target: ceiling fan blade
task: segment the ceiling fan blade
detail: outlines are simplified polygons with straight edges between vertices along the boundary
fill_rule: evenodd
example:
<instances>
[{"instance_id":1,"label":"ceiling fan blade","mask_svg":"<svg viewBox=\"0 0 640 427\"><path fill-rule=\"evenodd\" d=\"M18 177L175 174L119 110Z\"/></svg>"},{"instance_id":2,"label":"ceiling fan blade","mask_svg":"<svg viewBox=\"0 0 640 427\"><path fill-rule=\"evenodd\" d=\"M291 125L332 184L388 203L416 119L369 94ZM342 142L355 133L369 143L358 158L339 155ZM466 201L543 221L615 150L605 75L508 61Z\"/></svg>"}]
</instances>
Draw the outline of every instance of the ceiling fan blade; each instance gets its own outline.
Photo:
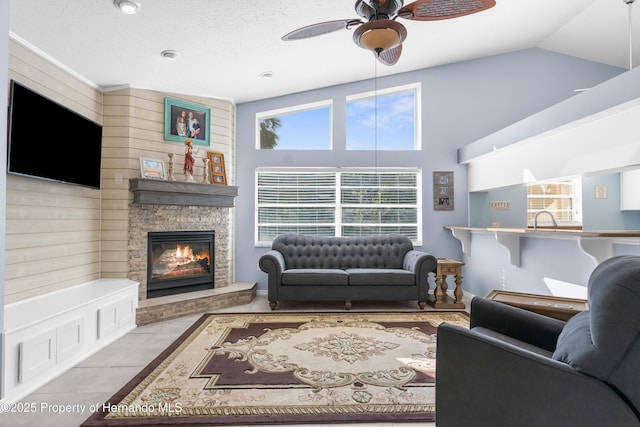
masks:
<instances>
[{"instance_id":1,"label":"ceiling fan blade","mask_svg":"<svg viewBox=\"0 0 640 427\"><path fill-rule=\"evenodd\" d=\"M495 0L417 0L401 8L398 12L398 16L407 19L419 21L428 21L441 20L455 18L479 12L491 8L496 4Z\"/></svg>"},{"instance_id":2,"label":"ceiling fan blade","mask_svg":"<svg viewBox=\"0 0 640 427\"><path fill-rule=\"evenodd\" d=\"M363 22L358 19L344 19L342 20L337 20L318 23L303 27L295 30L283 36L282 39L286 41L291 40L305 39L344 29L350 29L354 26Z\"/></svg>"},{"instance_id":3,"label":"ceiling fan blade","mask_svg":"<svg viewBox=\"0 0 640 427\"><path fill-rule=\"evenodd\" d=\"M390 66L396 64L400 57L402 50L402 43L394 48L386 50L378 54L374 52L374 54L378 60L385 65Z\"/></svg>"}]
</instances>

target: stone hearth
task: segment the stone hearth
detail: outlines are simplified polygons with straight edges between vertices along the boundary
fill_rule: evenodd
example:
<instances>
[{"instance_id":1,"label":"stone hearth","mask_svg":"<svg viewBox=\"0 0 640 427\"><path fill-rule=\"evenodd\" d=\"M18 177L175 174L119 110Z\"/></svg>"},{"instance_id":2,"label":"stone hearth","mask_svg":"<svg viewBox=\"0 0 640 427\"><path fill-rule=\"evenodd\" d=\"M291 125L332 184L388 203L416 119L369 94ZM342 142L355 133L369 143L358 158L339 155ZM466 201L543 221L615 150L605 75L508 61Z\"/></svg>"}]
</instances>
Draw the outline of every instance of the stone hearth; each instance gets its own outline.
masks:
<instances>
[{"instance_id":1,"label":"stone hearth","mask_svg":"<svg viewBox=\"0 0 640 427\"><path fill-rule=\"evenodd\" d=\"M186 315L201 313L222 308L250 303L256 297L256 283L234 283L226 287L208 290L148 299L140 301L136 314L136 325L142 325L167 320Z\"/></svg>"}]
</instances>

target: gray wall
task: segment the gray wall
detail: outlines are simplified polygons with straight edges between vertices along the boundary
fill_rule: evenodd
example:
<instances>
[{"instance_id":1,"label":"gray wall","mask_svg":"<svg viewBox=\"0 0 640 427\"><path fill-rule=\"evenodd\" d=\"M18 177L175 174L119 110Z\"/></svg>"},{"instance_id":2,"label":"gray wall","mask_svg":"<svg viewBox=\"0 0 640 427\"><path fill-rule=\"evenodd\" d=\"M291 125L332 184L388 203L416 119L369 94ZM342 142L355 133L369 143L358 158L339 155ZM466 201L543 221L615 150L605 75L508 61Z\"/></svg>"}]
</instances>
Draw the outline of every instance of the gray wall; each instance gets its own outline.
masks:
<instances>
[{"instance_id":1,"label":"gray wall","mask_svg":"<svg viewBox=\"0 0 640 427\"><path fill-rule=\"evenodd\" d=\"M585 230L640 230L640 211L621 211L620 173L614 173L585 177L582 184L583 194L583 222ZM607 198L595 198L595 186L603 186L607 188Z\"/></svg>"},{"instance_id":2,"label":"gray wall","mask_svg":"<svg viewBox=\"0 0 640 427\"><path fill-rule=\"evenodd\" d=\"M539 49L530 49L517 52L379 78L377 84L378 89L419 82L422 86L422 152L386 152L378 158L378 166L419 166L423 172L423 246L419 248L436 256L462 259L460 245L442 226L449 225L468 225L466 167L457 163L457 149L465 145L574 95L573 89L592 86L619 74L623 70ZM347 166L360 167L373 166L374 152L350 152L345 150L345 96L371 91L375 88L373 80L368 80L270 99L237 105L236 143L237 157L237 183L239 190L235 211L236 261L236 281L257 281L259 290L266 290L266 275L258 270L257 261L267 248L255 246L255 168L263 166ZM333 133L334 151L261 151L255 149L256 116L259 112L298 105L328 99L333 99ZM455 211L436 211L432 207L432 171L454 171Z\"/></svg>"}]
</instances>

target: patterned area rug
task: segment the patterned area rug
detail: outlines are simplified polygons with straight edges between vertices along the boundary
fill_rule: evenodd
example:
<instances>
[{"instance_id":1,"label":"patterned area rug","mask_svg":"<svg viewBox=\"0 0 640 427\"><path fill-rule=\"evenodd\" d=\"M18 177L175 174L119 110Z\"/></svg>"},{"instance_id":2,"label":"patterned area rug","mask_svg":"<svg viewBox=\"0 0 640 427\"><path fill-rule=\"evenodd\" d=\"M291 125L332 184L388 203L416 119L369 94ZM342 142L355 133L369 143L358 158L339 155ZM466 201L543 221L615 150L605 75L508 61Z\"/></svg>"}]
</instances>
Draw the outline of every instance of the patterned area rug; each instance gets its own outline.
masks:
<instances>
[{"instance_id":1,"label":"patterned area rug","mask_svg":"<svg viewBox=\"0 0 640 427\"><path fill-rule=\"evenodd\" d=\"M319 313L206 314L103 406L103 410L92 415L82 426L171 425L229 425L311 423L409 421L433 421L435 410L435 365L437 324L446 322L468 327L468 317L462 313L427 312L351 313Z\"/></svg>"}]
</instances>

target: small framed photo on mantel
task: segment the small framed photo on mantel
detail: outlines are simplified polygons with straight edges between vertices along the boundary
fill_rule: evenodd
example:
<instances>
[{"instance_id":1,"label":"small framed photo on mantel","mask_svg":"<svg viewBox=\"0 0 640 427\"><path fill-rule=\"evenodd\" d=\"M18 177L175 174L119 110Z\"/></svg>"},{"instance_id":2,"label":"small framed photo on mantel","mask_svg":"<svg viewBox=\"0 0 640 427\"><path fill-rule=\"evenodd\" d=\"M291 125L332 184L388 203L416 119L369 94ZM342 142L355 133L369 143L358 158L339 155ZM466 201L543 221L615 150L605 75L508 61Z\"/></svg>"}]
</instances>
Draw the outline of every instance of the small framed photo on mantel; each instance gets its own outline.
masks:
<instances>
[{"instance_id":1,"label":"small framed photo on mantel","mask_svg":"<svg viewBox=\"0 0 640 427\"><path fill-rule=\"evenodd\" d=\"M433 200L434 210L440 211L443 210L454 210L454 187L453 172L445 171L447 172L433 172Z\"/></svg>"},{"instance_id":2,"label":"small framed photo on mantel","mask_svg":"<svg viewBox=\"0 0 640 427\"><path fill-rule=\"evenodd\" d=\"M141 177L147 179L166 180L166 176L164 162L160 160L148 158L141 158L140 159Z\"/></svg>"},{"instance_id":3,"label":"small framed photo on mantel","mask_svg":"<svg viewBox=\"0 0 640 427\"><path fill-rule=\"evenodd\" d=\"M224 160L224 156L222 153L212 152L208 152L208 154L211 184L227 185L226 173Z\"/></svg>"}]
</instances>

